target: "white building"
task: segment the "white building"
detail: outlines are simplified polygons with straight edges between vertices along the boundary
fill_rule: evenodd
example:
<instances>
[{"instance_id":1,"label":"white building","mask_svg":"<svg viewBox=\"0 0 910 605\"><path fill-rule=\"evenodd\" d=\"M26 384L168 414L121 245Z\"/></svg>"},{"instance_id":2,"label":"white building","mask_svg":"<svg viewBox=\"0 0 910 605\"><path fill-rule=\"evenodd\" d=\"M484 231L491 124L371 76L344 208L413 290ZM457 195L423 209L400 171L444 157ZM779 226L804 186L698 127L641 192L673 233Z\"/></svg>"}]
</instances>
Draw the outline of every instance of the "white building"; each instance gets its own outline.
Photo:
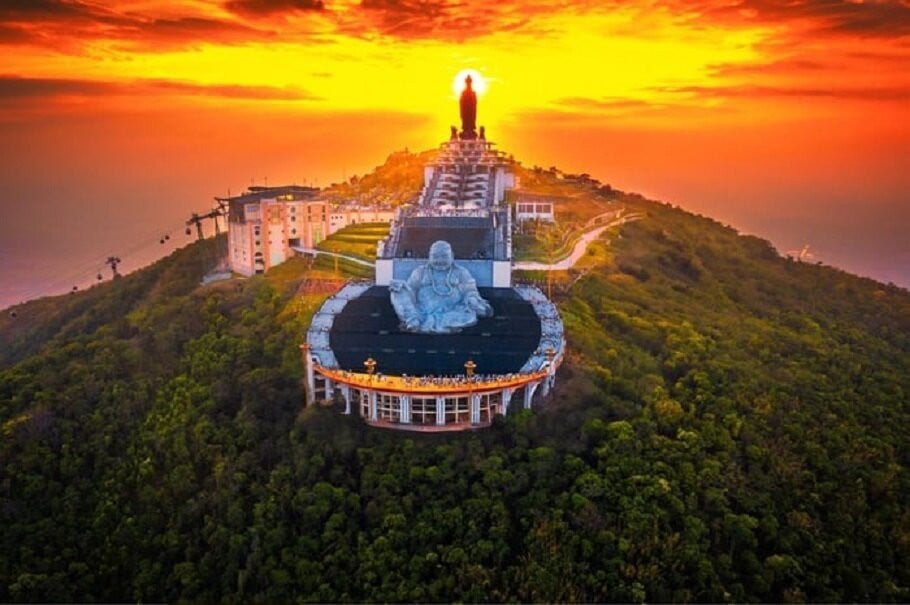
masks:
<instances>
[{"instance_id":1,"label":"white building","mask_svg":"<svg viewBox=\"0 0 910 605\"><path fill-rule=\"evenodd\" d=\"M319 198L319 189L294 185L278 187L251 187L246 194L229 198L215 198L221 202L228 202L228 255L231 271L248 276L264 272L294 256L293 247L313 248L328 236L349 225L365 222L391 222L394 213L392 209L363 208L358 206L334 206L329 202Z\"/></svg>"},{"instance_id":2,"label":"white building","mask_svg":"<svg viewBox=\"0 0 910 605\"><path fill-rule=\"evenodd\" d=\"M548 222L555 222L555 205L558 200L553 196L549 196L525 192L519 192L515 204L515 219L518 224L530 220L538 220Z\"/></svg>"}]
</instances>

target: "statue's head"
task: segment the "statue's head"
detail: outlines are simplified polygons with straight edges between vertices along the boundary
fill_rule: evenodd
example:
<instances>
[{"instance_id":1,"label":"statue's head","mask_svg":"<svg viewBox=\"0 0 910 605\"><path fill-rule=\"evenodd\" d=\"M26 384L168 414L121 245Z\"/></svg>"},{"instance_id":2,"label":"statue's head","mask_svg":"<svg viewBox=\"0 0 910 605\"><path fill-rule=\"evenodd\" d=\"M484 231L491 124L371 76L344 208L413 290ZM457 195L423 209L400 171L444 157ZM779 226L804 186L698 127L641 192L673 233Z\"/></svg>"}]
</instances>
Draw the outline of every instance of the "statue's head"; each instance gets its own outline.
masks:
<instances>
[{"instance_id":1,"label":"statue's head","mask_svg":"<svg viewBox=\"0 0 910 605\"><path fill-rule=\"evenodd\" d=\"M429 253L429 259L428 263L433 269L440 270L448 270L454 263L454 255L451 246L448 242L440 240L435 242L430 246Z\"/></svg>"},{"instance_id":2,"label":"statue's head","mask_svg":"<svg viewBox=\"0 0 910 605\"><path fill-rule=\"evenodd\" d=\"M473 80L469 73L465 79L465 83L467 91L472 89L472 84Z\"/></svg>"}]
</instances>

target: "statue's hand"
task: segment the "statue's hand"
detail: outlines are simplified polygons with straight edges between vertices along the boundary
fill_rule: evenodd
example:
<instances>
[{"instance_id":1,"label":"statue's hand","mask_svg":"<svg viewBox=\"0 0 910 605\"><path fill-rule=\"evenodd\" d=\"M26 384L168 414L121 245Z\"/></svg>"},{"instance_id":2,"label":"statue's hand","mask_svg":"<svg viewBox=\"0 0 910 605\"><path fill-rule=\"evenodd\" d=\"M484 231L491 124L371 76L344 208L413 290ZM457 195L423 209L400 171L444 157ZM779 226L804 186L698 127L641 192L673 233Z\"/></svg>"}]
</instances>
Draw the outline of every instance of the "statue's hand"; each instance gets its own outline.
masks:
<instances>
[{"instance_id":1,"label":"statue's hand","mask_svg":"<svg viewBox=\"0 0 910 605\"><path fill-rule=\"evenodd\" d=\"M394 280L394 279L390 281L389 286L390 291L395 292L401 292L405 285L405 282L401 280Z\"/></svg>"},{"instance_id":2,"label":"statue's hand","mask_svg":"<svg viewBox=\"0 0 910 605\"><path fill-rule=\"evenodd\" d=\"M468 306L481 317L487 317L492 316L493 312L492 308L486 300L479 296L470 296L467 301Z\"/></svg>"}]
</instances>

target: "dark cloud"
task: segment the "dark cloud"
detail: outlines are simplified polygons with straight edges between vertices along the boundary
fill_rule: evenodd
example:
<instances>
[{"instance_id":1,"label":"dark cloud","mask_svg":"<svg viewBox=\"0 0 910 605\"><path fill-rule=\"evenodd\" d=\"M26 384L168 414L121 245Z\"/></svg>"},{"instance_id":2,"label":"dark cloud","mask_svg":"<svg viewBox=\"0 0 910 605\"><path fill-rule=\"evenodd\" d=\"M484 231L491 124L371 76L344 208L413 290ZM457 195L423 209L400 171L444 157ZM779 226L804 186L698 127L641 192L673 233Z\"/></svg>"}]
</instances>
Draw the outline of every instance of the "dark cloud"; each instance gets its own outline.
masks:
<instances>
[{"instance_id":1,"label":"dark cloud","mask_svg":"<svg viewBox=\"0 0 910 605\"><path fill-rule=\"evenodd\" d=\"M367 25L372 25L383 34L417 38L432 37L437 30L458 32L461 28L457 22L459 17L447 1L427 0L363 0L360 5L370 21Z\"/></svg>"},{"instance_id":2,"label":"dark cloud","mask_svg":"<svg viewBox=\"0 0 910 605\"><path fill-rule=\"evenodd\" d=\"M118 90L118 85L108 82L67 79L24 78L15 76L0 76L0 99L43 98L66 96L94 96L111 94Z\"/></svg>"},{"instance_id":3,"label":"dark cloud","mask_svg":"<svg viewBox=\"0 0 910 605\"><path fill-rule=\"evenodd\" d=\"M336 34L365 38L387 36L406 41L426 39L461 42L501 32L517 32L538 37L564 34L543 29L554 25L543 17L561 13L583 14L636 7L643 12L656 10L651 3L628 4L617 0L566 2L562 0L531 0L524 2L477 0L367 0L335 10L324 10L327 0L209 0L211 7L197 5L185 15L167 16L148 9L143 12L128 12L117 8L117 3L76 0L0 0L0 44L32 44L71 52L75 46L100 38L121 41L126 47L144 50L190 46L202 43L236 44L271 40L278 36L278 26L270 27L269 23L286 15L309 14L322 15L319 25L334 24ZM867 37L901 37L910 35L910 4L905 0L732 0L669 0L659 6L690 22L733 27L744 24L797 23L815 33ZM281 37L312 41L319 32L308 31L305 21L280 29Z\"/></svg>"},{"instance_id":4,"label":"dark cloud","mask_svg":"<svg viewBox=\"0 0 910 605\"><path fill-rule=\"evenodd\" d=\"M175 19L158 19L137 21L115 33L116 37L139 45L148 44L161 44L181 46L209 42L215 42L224 44L241 43L257 40L264 40L274 37L275 32L267 30L262 30L238 23L199 17L184 17Z\"/></svg>"},{"instance_id":5,"label":"dark cloud","mask_svg":"<svg viewBox=\"0 0 910 605\"><path fill-rule=\"evenodd\" d=\"M317 11L324 9L324 4L322 0L229 0L224 6L230 11L247 16L270 16L279 13Z\"/></svg>"},{"instance_id":6,"label":"dark cloud","mask_svg":"<svg viewBox=\"0 0 910 605\"><path fill-rule=\"evenodd\" d=\"M445 0L361 0L360 7L369 10L379 10L403 14L424 14L429 16L437 15L452 8L465 7L465 5L452 2Z\"/></svg>"},{"instance_id":7,"label":"dark cloud","mask_svg":"<svg viewBox=\"0 0 910 605\"><path fill-rule=\"evenodd\" d=\"M910 64L910 46L905 46L905 52L901 53L878 51L871 50L869 51L856 51L847 53L848 57L860 60L869 61L880 64L896 64L904 66Z\"/></svg>"},{"instance_id":8,"label":"dark cloud","mask_svg":"<svg viewBox=\"0 0 910 605\"><path fill-rule=\"evenodd\" d=\"M461 41L501 31L529 30L536 32L536 17L568 12L584 14L594 11L609 11L638 6L643 11L657 10L647 3L631 4L617 0L566 2L555 0L540 0L522 3L482 0L361 0L360 7L363 19L359 23L364 34L377 33L403 38L434 38L452 41ZM713 25L725 25L803 22L812 30L821 33L874 37L900 37L910 34L910 4L904 0L875 0L864 2L849 0L691 0L671 0L656 4L694 22L705 21ZM636 33L634 23L629 33Z\"/></svg>"},{"instance_id":9,"label":"dark cloud","mask_svg":"<svg viewBox=\"0 0 910 605\"><path fill-rule=\"evenodd\" d=\"M103 27L114 27L128 25L132 22L130 18L98 5L90 5L82 2L62 0L42 0L30 1L0 0L0 23L9 26L14 24L24 29L36 29L44 26L59 27L61 34L67 31L78 32L88 26Z\"/></svg>"},{"instance_id":10,"label":"dark cloud","mask_svg":"<svg viewBox=\"0 0 910 605\"><path fill-rule=\"evenodd\" d=\"M362 0L358 10L343 21L341 31L349 35L368 37L377 34L403 39L432 39L460 42L500 32L531 31L535 17L570 10L574 12L585 10L585 3L576 3L570 7L555 0L543 0L521 4L506 2L492 2L485 0Z\"/></svg>"},{"instance_id":11,"label":"dark cloud","mask_svg":"<svg viewBox=\"0 0 910 605\"><path fill-rule=\"evenodd\" d=\"M18 26L0 22L0 45L5 44L23 44L32 40L33 36L29 31Z\"/></svg>"},{"instance_id":12,"label":"dark cloud","mask_svg":"<svg viewBox=\"0 0 910 605\"><path fill-rule=\"evenodd\" d=\"M698 2L680 1L676 3L677 10L684 13L696 14L711 21L730 22L752 21L760 23L773 22L807 21L813 29L821 32L846 34L864 37L899 37L910 34L910 4L901 0L875 0L864 2L849 0L741 0L737 2Z\"/></svg>"},{"instance_id":13,"label":"dark cloud","mask_svg":"<svg viewBox=\"0 0 910 605\"><path fill-rule=\"evenodd\" d=\"M131 20L102 7L81 2L64 0L0 0L0 44L31 44L43 46L49 45L61 50L71 48L75 39L96 36L97 32L115 30L120 27L129 27Z\"/></svg>"},{"instance_id":14,"label":"dark cloud","mask_svg":"<svg viewBox=\"0 0 910 605\"><path fill-rule=\"evenodd\" d=\"M117 40L130 47L143 49L147 47L155 49L191 46L206 42L229 44L271 39L275 35L274 31L260 29L244 23L195 15L170 18L164 18L149 14L119 13L97 5L65 0L41 0L20 2L0 0L0 44L31 44L71 52L85 41L89 42L98 38Z\"/></svg>"},{"instance_id":15,"label":"dark cloud","mask_svg":"<svg viewBox=\"0 0 910 605\"><path fill-rule=\"evenodd\" d=\"M210 0L243 19L212 17L208 12L176 18L153 13L124 12L75 0L48 0L22 1L0 0L0 25L18 26L4 35L0 30L0 42L21 42L25 36L34 44L61 44L61 40L91 40L97 37L122 40L138 45L161 42L171 45L191 45L199 42L238 43L267 39L276 35L274 31L259 29L262 22L268 23L287 15L307 13L324 15L339 33L362 37L379 34L406 39L438 38L445 40L464 40L500 31L510 31L524 27L537 15L567 10L560 0L535 0L526 4L488 2L484 0L367 0L339 11L325 11L325 0ZM282 37L308 35L297 22L295 31L282 30Z\"/></svg>"},{"instance_id":16,"label":"dark cloud","mask_svg":"<svg viewBox=\"0 0 910 605\"><path fill-rule=\"evenodd\" d=\"M269 100L314 100L319 98L301 89L263 86L219 85L206 85L174 80L142 80L125 83L116 82L68 79L26 78L8 75L0 77L0 100L32 99L36 101L50 101L63 97L89 97L123 95L141 95L170 94L215 97L230 99Z\"/></svg>"},{"instance_id":17,"label":"dark cloud","mask_svg":"<svg viewBox=\"0 0 910 605\"><path fill-rule=\"evenodd\" d=\"M24 17L39 17L43 16L58 17L71 17L95 13L97 9L92 8L82 2L62 0L0 0L0 19Z\"/></svg>"}]
</instances>

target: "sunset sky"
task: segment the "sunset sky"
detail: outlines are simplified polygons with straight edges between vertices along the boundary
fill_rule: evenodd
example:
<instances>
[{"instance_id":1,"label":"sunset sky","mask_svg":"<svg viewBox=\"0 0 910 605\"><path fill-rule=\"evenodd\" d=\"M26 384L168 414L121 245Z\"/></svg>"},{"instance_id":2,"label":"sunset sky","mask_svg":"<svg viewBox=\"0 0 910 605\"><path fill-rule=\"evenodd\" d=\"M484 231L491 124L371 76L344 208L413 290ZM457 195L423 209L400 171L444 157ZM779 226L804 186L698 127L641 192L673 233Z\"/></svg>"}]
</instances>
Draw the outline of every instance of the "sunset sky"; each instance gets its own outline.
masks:
<instances>
[{"instance_id":1,"label":"sunset sky","mask_svg":"<svg viewBox=\"0 0 910 605\"><path fill-rule=\"evenodd\" d=\"M818 259L876 279L910 285L910 2L894 1L496 2L468 0L328 0L126 1L0 0L0 308L40 294L65 292L78 276L95 272L107 254L120 254L128 271L166 251L149 244L166 232L185 243L181 224L191 212L209 210L213 196L239 191L251 183L330 183L371 169L397 149L423 150L439 145L458 116L452 81L460 70L473 67L487 79L487 92L480 97L478 120L500 147L525 163L586 172L618 188L669 201L770 239L782 252L808 243Z\"/></svg>"}]
</instances>

